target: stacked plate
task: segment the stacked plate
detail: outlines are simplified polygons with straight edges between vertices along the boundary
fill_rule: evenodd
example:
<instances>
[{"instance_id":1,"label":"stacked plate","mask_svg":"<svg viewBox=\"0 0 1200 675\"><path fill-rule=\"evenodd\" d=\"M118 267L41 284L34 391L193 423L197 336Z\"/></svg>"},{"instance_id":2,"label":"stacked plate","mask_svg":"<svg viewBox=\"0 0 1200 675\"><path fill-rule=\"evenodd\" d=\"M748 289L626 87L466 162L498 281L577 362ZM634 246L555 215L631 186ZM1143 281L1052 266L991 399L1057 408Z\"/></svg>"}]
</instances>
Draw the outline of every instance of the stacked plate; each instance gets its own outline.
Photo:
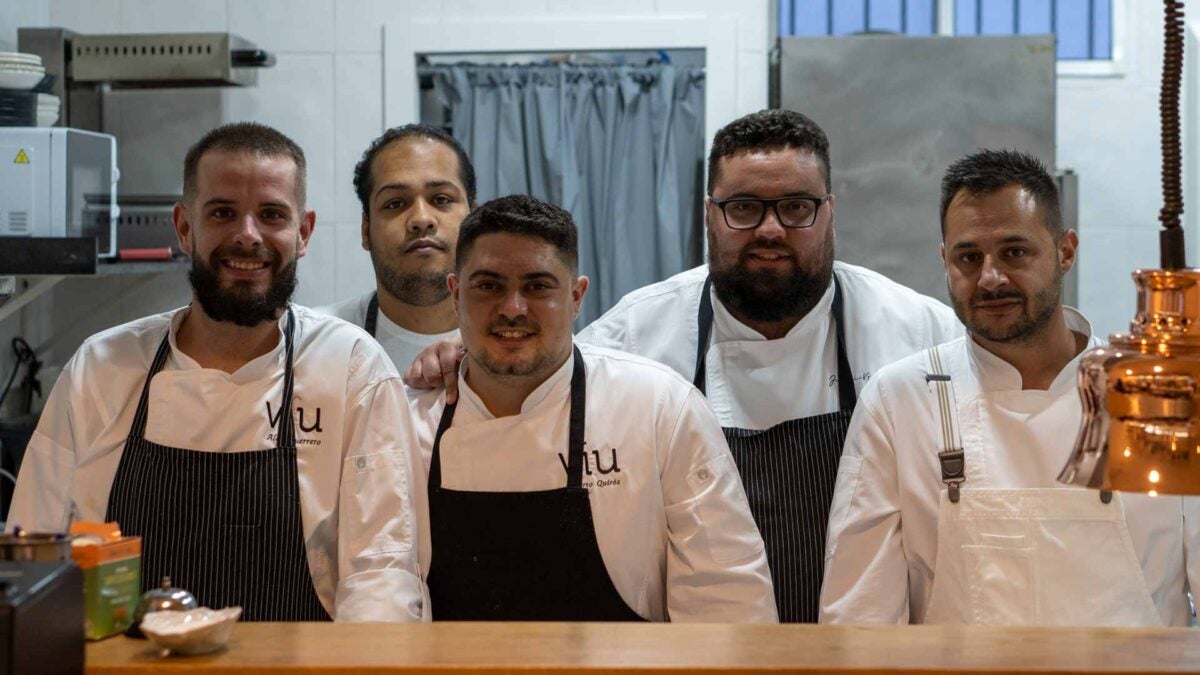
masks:
<instances>
[{"instance_id":1,"label":"stacked plate","mask_svg":"<svg viewBox=\"0 0 1200 675\"><path fill-rule=\"evenodd\" d=\"M14 52L0 52L0 89L29 90L33 89L45 77L45 70L39 56Z\"/></svg>"},{"instance_id":2,"label":"stacked plate","mask_svg":"<svg viewBox=\"0 0 1200 675\"><path fill-rule=\"evenodd\" d=\"M37 93L37 126L42 127L46 127L53 126L57 121L60 115L60 101L59 97L49 94L43 93Z\"/></svg>"}]
</instances>

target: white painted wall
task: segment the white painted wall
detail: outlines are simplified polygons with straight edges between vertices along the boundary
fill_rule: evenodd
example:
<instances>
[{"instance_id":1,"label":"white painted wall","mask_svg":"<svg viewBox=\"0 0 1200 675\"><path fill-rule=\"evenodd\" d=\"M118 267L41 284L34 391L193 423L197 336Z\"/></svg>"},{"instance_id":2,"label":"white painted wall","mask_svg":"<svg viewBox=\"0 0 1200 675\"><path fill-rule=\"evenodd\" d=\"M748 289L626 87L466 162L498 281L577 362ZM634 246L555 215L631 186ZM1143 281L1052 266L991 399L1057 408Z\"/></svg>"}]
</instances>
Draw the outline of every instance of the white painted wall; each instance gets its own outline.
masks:
<instances>
[{"instance_id":1,"label":"white painted wall","mask_svg":"<svg viewBox=\"0 0 1200 675\"><path fill-rule=\"evenodd\" d=\"M319 215L310 254L300 265L299 303L324 304L371 287L370 259L358 244L359 207L349 182L353 165L368 142L384 129L382 25L416 14L432 18L542 17L617 18L735 12L739 18L728 39L735 41L739 89L727 95L736 99L738 114L765 107L767 94L767 52L772 42L768 28L770 1L726 2L715 0L209 0L0 0L0 49L15 43L15 25L41 22L93 33L120 32L230 30L277 53L278 66L263 72L255 88L134 92L115 94L109 107L110 130L120 138L123 186L139 191L179 192L183 155L188 145L213 126L226 121L253 119L277 126L298 141L309 155L310 202ZM1161 21L1158 3L1130 2L1126 72L1111 78L1061 78L1058 86L1058 163L1080 173L1081 221L1080 305L1100 334L1123 328L1133 314L1133 289L1127 273L1135 267L1157 265L1155 221L1161 199L1158 192L1157 86L1161 65ZM185 279L163 277L128 291L137 279L70 280L0 328L0 375L8 368L7 338L16 322L36 346L54 336L50 360L62 362L88 333L143 315L180 305L188 296ZM1185 197L1190 208L1200 208L1200 197L1194 190ZM1194 253L1200 233L1189 232ZM131 297L111 303L124 289Z\"/></svg>"},{"instance_id":2,"label":"white painted wall","mask_svg":"<svg viewBox=\"0 0 1200 675\"><path fill-rule=\"evenodd\" d=\"M1129 1L1126 5L1128 18L1126 71L1115 78L1060 77L1058 84L1057 159L1060 168L1073 168L1079 175L1080 260L1078 270L1079 307L1100 335L1127 330L1135 309L1135 295L1130 273L1136 267L1158 267L1158 213L1161 206L1158 95L1163 49L1162 3ZM1189 230L1189 264L1200 267L1200 231ZM1193 189L1185 195L1185 208L1200 208L1200 195ZM1185 64L1185 73L1195 74L1200 64L1193 60Z\"/></svg>"}]
</instances>

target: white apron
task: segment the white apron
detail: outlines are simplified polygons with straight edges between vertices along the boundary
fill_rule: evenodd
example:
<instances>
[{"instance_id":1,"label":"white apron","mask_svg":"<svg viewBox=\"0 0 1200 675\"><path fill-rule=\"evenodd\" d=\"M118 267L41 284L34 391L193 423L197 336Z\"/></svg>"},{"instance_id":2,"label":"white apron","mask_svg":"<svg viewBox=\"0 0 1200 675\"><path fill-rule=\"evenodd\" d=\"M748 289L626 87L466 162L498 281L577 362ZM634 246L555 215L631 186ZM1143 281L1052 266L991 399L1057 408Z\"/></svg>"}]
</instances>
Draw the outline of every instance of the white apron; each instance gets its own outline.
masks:
<instances>
[{"instance_id":1,"label":"white apron","mask_svg":"<svg viewBox=\"0 0 1200 675\"><path fill-rule=\"evenodd\" d=\"M1038 396L1038 392L988 392L956 399L950 378L943 372L936 348L929 351L931 401L941 409L944 448L930 450L951 458L959 447L963 451L961 472L955 477L956 466L943 464L943 481L948 486L940 495L937 552L931 596L922 623L1048 626L1163 626L1148 588L1130 536L1121 497L1078 488L987 489L971 487L973 477L985 486L999 449L994 439L1019 442L1035 431L1020 422L1032 406L1079 405L1073 398ZM955 410L961 413L961 438L957 428Z\"/></svg>"}]
</instances>

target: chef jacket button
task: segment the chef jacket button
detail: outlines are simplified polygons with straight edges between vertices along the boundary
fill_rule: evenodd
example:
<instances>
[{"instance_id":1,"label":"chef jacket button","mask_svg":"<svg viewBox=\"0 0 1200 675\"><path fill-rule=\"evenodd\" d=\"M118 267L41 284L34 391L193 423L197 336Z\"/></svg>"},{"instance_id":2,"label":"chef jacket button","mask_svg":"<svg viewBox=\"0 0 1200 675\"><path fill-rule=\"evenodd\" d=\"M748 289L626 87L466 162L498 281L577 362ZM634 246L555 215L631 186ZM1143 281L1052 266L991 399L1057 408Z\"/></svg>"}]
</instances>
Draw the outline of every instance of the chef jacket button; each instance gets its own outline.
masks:
<instances>
[{"instance_id":1,"label":"chef jacket button","mask_svg":"<svg viewBox=\"0 0 1200 675\"><path fill-rule=\"evenodd\" d=\"M701 469L697 474L697 476L700 480L705 481L710 478L710 472L706 469Z\"/></svg>"},{"instance_id":2,"label":"chef jacket button","mask_svg":"<svg viewBox=\"0 0 1200 675\"><path fill-rule=\"evenodd\" d=\"M361 470L366 468L366 461L364 457L358 457L356 460L356 467Z\"/></svg>"}]
</instances>

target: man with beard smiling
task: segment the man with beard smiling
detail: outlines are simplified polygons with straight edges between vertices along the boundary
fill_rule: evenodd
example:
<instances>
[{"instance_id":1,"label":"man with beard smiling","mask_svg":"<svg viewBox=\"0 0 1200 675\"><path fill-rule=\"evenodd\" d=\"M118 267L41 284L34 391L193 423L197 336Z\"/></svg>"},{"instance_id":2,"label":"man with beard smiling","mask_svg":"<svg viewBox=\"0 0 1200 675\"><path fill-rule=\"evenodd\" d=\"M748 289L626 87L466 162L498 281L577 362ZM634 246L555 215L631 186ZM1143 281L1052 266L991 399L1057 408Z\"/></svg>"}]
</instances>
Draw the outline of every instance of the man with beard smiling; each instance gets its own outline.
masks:
<instances>
[{"instance_id":1,"label":"man with beard smiling","mask_svg":"<svg viewBox=\"0 0 1200 675\"><path fill-rule=\"evenodd\" d=\"M413 124L391 129L372 142L355 168L354 186L362 206L362 248L369 250L377 281L377 289L320 310L365 328L381 343L398 369L407 367L422 349L440 340L457 336L457 320L445 279L453 267L455 243L462 220L475 204L475 171L465 151L453 137L441 130L427 125Z\"/></svg>"},{"instance_id":2,"label":"man with beard smiling","mask_svg":"<svg viewBox=\"0 0 1200 675\"><path fill-rule=\"evenodd\" d=\"M708 160L708 195L704 201L709 263L633 292L579 334L578 342L622 350L666 364L704 391L721 424L737 464L753 514L765 541L781 622L816 622L824 556L824 537L837 467L857 392L881 366L961 334L961 327L948 307L869 270L834 260L834 202L827 136L813 120L793 110L765 110L736 119L716 133ZM453 344L427 350L405 376L413 386L446 385L451 398L457 382L441 376L442 364L455 359Z\"/></svg>"},{"instance_id":3,"label":"man with beard smiling","mask_svg":"<svg viewBox=\"0 0 1200 675\"><path fill-rule=\"evenodd\" d=\"M1200 515L1196 501L1174 497L1108 493L1063 486L1055 480L1071 452L1083 411L1075 382L1081 352L1100 343L1081 314L1061 304L1062 278L1076 261L1077 233L1063 230L1056 184L1037 160L1014 151L982 151L955 162L945 173L942 192L942 254L955 311L967 327L968 336L912 355L882 369L863 392L848 433L829 524L829 557L822 597L822 621L854 623L930 623L1028 625L1187 626L1191 619L1187 589L1200 587Z\"/></svg>"},{"instance_id":4,"label":"man with beard smiling","mask_svg":"<svg viewBox=\"0 0 1200 675\"><path fill-rule=\"evenodd\" d=\"M183 201L175 206L174 221L181 249L192 258L193 302L187 307L134 321L90 337L73 356L56 383L24 459L8 522L31 530L66 531L72 520L117 521L125 534L143 537L142 588L156 587L164 576L195 594L200 604L216 608L238 604L249 621L421 620L427 610L418 557L418 529L424 522L424 492L418 489L419 467L404 388L386 354L366 333L342 321L290 304L298 259L304 255L315 223L315 212L305 209L305 158L299 146L278 131L253 123L236 123L211 131L190 149L185 160Z\"/></svg>"}]
</instances>

